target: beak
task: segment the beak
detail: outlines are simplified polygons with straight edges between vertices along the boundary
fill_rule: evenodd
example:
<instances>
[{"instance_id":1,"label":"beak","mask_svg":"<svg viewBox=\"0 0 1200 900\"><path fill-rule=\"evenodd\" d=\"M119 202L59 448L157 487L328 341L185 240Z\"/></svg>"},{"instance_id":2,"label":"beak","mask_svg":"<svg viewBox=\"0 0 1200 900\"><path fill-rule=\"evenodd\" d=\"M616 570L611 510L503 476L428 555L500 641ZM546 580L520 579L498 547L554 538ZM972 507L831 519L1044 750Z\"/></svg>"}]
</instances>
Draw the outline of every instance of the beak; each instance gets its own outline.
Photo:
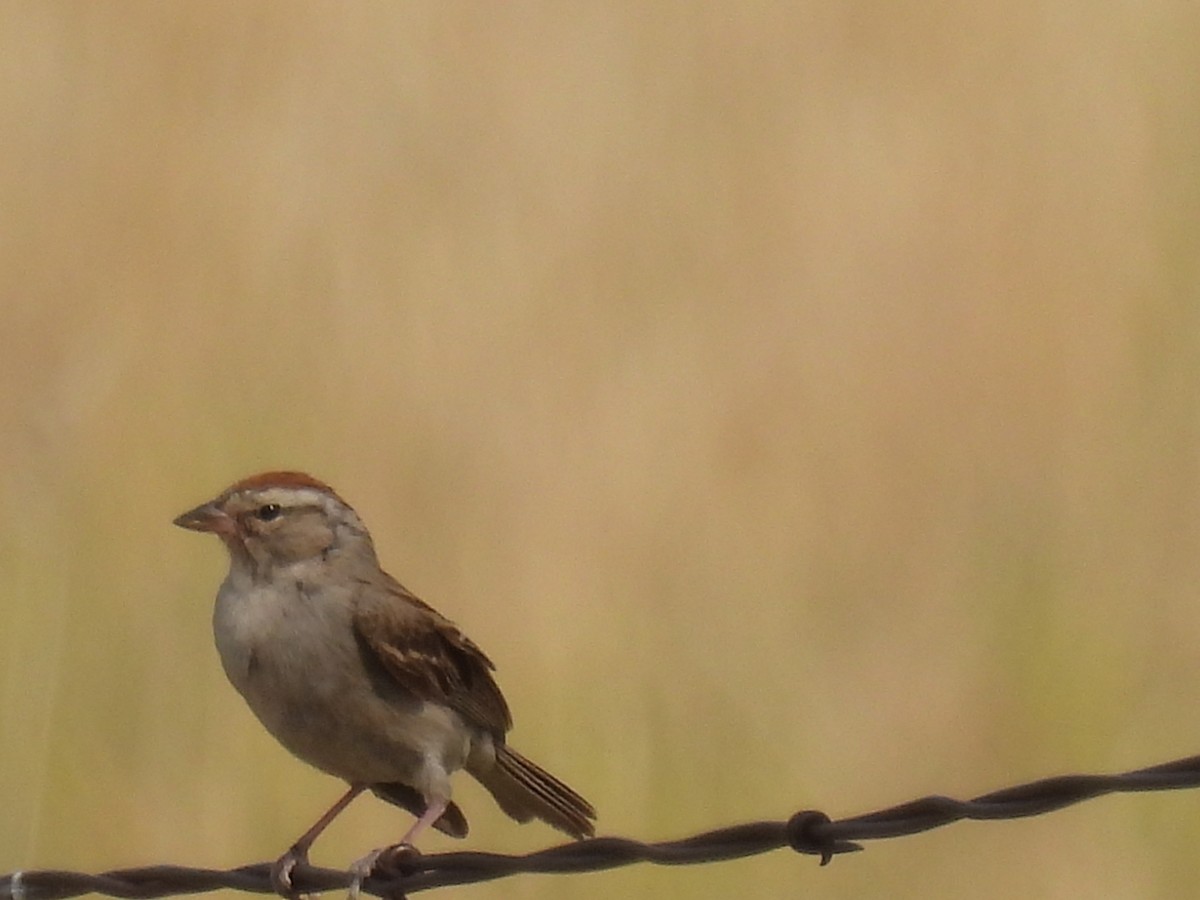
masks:
<instances>
[{"instance_id":1,"label":"beak","mask_svg":"<svg viewBox=\"0 0 1200 900\"><path fill-rule=\"evenodd\" d=\"M173 524L179 527L199 532L209 532L221 535L230 535L234 533L236 527L233 519L229 516L214 503L210 502L199 506L179 516L173 520Z\"/></svg>"}]
</instances>

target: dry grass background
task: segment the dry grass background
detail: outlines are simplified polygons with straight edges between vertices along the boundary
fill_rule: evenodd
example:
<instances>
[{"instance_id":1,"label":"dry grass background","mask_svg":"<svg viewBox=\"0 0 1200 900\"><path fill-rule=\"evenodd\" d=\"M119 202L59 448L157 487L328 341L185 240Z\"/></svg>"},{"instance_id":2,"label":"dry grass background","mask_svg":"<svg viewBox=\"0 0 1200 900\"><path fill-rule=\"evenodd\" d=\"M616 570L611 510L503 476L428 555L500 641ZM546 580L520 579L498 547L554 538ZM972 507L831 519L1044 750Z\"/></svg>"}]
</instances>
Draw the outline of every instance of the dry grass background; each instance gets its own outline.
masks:
<instances>
[{"instance_id":1,"label":"dry grass background","mask_svg":"<svg viewBox=\"0 0 1200 900\"><path fill-rule=\"evenodd\" d=\"M89 869L156 862L225 866L274 857L340 788L279 750L223 681L207 629L212 597L225 567L220 546L170 527L171 517L238 477L269 466L304 467L334 483L374 528L387 566L467 629L495 658L518 721L512 741L596 801L604 832L657 839L813 806L844 816L933 791L966 795L1053 773L1131 768L1200 750L1200 154L1199 13L1189 2L1052 2L1022 6L843 4L5 3L0 26L0 298L0 871L47 866ZM453 891L460 897L1179 897L1200 881L1200 793L1108 799L1038 820L954 828L876 845L827 869L787 854L690 870L638 868L565 880L532 878ZM318 846L316 860L336 865L402 833L404 815L365 799ZM541 826L516 827L464 778L457 787L480 848L528 850L557 839Z\"/></svg>"}]
</instances>

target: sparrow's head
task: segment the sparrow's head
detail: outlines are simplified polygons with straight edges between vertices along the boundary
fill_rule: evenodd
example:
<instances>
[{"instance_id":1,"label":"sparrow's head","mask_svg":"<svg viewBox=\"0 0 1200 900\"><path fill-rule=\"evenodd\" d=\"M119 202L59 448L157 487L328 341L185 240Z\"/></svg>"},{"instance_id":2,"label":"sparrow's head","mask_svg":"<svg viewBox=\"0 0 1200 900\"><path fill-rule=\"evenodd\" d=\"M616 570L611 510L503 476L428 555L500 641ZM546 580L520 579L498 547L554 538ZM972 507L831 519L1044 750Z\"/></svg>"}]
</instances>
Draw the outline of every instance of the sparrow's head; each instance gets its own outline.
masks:
<instances>
[{"instance_id":1,"label":"sparrow's head","mask_svg":"<svg viewBox=\"0 0 1200 900\"><path fill-rule=\"evenodd\" d=\"M216 534L226 545L235 569L242 565L261 576L278 567L315 559L330 561L333 555L347 552L366 553L374 560L374 552L370 537L354 510L325 483L301 472L277 471L259 474L233 484L218 497L183 514L174 520L174 525L191 530Z\"/></svg>"}]
</instances>

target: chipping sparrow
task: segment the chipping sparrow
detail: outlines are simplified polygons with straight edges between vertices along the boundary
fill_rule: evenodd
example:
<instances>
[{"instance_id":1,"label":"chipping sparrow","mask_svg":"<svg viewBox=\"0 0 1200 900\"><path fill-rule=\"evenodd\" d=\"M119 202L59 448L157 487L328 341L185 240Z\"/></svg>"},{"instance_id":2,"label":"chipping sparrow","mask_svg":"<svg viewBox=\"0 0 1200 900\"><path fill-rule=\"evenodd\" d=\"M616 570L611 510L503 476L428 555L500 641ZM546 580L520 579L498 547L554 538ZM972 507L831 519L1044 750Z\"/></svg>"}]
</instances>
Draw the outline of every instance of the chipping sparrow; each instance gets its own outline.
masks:
<instances>
[{"instance_id":1,"label":"chipping sparrow","mask_svg":"<svg viewBox=\"0 0 1200 900\"><path fill-rule=\"evenodd\" d=\"M467 820L451 799L450 774L463 767L485 786L506 813L521 823L535 817L576 838L592 836L595 810L583 797L506 745L511 716L486 655L456 627L381 569L370 535L354 510L324 483L298 472L267 472L236 483L218 497L176 518L176 526L218 535L228 550L231 566L217 596L213 621L216 645L227 676L269 732L297 757L348 782L351 788L273 865L272 882L281 893L291 893L291 873L320 833L364 789L418 816L401 843L410 844L428 825L457 838L467 834ZM382 851L375 851L354 865L355 889Z\"/></svg>"}]
</instances>

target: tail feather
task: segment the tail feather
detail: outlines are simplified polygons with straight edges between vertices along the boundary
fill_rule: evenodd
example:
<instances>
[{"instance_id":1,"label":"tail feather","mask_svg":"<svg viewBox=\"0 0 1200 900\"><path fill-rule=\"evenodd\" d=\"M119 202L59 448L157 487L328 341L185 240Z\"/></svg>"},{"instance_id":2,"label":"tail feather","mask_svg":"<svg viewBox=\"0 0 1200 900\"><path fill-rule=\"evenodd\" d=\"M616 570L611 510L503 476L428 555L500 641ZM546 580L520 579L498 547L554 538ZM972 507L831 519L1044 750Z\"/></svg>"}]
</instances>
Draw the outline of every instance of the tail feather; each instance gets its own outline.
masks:
<instances>
[{"instance_id":1,"label":"tail feather","mask_svg":"<svg viewBox=\"0 0 1200 900\"><path fill-rule=\"evenodd\" d=\"M596 812L590 803L565 784L505 744L497 744L495 751L495 765L486 771L472 773L489 791L506 814L519 822L525 822L535 817L573 837L580 839L593 836Z\"/></svg>"}]
</instances>

